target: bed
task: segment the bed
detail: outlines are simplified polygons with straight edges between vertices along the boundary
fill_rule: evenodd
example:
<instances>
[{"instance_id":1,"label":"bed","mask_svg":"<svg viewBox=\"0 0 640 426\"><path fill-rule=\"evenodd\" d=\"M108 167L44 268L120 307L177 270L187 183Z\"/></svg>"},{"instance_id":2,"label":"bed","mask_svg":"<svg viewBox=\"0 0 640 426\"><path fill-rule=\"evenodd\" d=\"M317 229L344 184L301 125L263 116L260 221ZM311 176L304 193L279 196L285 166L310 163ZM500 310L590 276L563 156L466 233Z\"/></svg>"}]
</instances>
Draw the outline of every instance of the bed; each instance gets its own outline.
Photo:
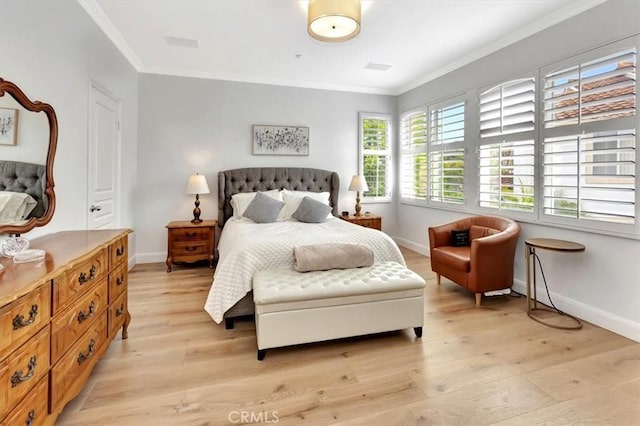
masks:
<instances>
[{"instance_id":1,"label":"bed","mask_svg":"<svg viewBox=\"0 0 640 426\"><path fill-rule=\"evenodd\" d=\"M218 172L218 194L219 224L223 229L218 247L219 257L213 283L204 308L218 324L224 320L227 328L232 328L235 318L254 314L254 307L251 281L253 273L260 270L293 266L293 246L323 242L356 242L369 245L373 250L377 260L392 260L404 265L404 260L395 242L384 233L337 219L338 211L339 176L334 172L320 169L304 168L245 168ZM286 189L294 191L328 192L333 217L321 224L310 224L294 221L257 224L247 220L234 218L231 197L237 193Z\"/></svg>"},{"instance_id":2,"label":"bed","mask_svg":"<svg viewBox=\"0 0 640 426\"><path fill-rule=\"evenodd\" d=\"M0 160L0 191L6 195L8 193L25 194L35 201L35 205L30 211L28 216L21 218L5 219L11 222L18 222L23 219L38 218L43 216L47 210L48 206L48 201L45 192L46 181L45 176L45 165L14 161Z\"/></svg>"}]
</instances>

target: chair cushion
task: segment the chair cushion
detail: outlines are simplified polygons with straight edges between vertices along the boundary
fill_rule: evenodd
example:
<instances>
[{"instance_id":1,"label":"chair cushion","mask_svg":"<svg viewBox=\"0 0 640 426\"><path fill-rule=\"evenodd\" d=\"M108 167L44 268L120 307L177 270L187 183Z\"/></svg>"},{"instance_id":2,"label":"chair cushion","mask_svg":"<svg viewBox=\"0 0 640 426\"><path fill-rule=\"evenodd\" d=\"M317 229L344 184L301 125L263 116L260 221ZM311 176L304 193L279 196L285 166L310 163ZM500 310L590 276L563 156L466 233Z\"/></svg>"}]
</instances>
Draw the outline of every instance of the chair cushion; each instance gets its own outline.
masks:
<instances>
[{"instance_id":1,"label":"chair cushion","mask_svg":"<svg viewBox=\"0 0 640 426\"><path fill-rule=\"evenodd\" d=\"M471 225L469 232L470 240L473 241L474 239L481 238L499 233L501 231L499 230L483 226L475 225Z\"/></svg>"},{"instance_id":2,"label":"chair cushion","mask_svg":"<svg viewBox=\"0 0 640 426\"><path fill-rule=\"evenodd\" d=\"M443 263L448 265L452 268L465 272L470 272L470 254L471 250L469 246L454 247L450 246L444 246L442 247L434 248L432 252L432 263Z\"/></svg>"}]
</instances>

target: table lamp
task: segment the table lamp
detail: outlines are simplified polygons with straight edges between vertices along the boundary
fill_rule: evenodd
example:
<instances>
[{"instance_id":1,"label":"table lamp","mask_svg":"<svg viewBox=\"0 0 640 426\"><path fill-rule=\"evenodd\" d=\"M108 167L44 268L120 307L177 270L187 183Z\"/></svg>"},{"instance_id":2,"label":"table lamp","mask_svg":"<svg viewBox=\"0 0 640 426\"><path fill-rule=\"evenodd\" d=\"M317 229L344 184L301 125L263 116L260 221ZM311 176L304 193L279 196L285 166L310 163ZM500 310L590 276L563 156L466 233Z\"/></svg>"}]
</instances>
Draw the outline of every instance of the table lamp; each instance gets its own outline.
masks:
<instances>
[{"instance_id":1,"label":"table lamp","mask_svg":"<svg viewBox=\"0 0 640 426\"><path fill-rule=\"evenodd\" d=\"M199 198L199 194L209 194L210 192L205 176L197 173L196 175L192 175L189 179L187 186L186 193L190 195L195 194L195 207L193 211L194 219L190 222L197 224L203 222L200 218L201 211L199 207L200 203Z\"/></svg>"},{"instance_id":2,"label":"table lamp","mask_svg":"<svg viewBox=\"0 0 640 426\"><path fill-rule=\"evenodd\" d=\"M350 191L356 191L357 193L356 197L355 212L355 216L361 216L360 196L360 192L365 192L369 190L367 183L364 177L357 175L353 175L350 185L348 189Z\"/></svg>"}]
</instances>

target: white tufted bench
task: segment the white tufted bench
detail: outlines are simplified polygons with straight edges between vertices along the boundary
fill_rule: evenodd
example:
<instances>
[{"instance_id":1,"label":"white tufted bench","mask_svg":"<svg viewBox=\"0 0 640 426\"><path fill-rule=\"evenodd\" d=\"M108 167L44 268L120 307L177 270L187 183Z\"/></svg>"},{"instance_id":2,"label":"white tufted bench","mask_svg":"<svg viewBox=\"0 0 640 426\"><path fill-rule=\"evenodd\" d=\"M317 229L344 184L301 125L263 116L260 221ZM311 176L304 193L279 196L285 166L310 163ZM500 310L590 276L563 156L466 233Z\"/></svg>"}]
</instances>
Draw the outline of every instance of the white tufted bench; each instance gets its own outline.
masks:
<instances>
[{"instance_id":1,"label":"white tufted bench","mask_svg":"<svg viewBox=\"0 0 640 426\"><path fill-rule=\"evenodd\" d=\"M370 267L300 273L293 270L281 269L259 271L253 275L253 287L256 317L256 325L258 348L258 359L262 360L266 353L266 349L291 345L402 329L413 327L417 337L421 337L424 313L424 290L425 282L420 276L396 262L389 261L374 264Z\"/></svg>"}]
</instances>

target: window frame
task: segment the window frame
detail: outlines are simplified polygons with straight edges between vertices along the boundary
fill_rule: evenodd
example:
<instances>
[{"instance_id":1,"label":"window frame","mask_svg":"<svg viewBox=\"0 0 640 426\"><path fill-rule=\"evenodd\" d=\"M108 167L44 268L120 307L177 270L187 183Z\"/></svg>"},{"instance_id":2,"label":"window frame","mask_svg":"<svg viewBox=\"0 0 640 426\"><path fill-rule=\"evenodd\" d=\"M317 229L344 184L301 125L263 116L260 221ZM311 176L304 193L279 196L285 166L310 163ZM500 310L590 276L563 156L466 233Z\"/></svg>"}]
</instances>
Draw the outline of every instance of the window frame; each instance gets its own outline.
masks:
<instances>
[{"instance_id":1,"label":"window frame","mask_svg":"<svg viewBox=\"0 0 640 426\"><path fill-rule=\"evenodd\" d=\"M426 105L403 112L401 115L399 129L399 162L402 163L405 155L409 153L412 155L420 154L424 153L426 158L425 163L425 175L428 179L429 167L428 144L428 124L429 118L428 109ZM407 149L405 148L402 137L403 125L404 119L419 114L425 114L425 142L423 148L418 147L414 147ZM402 164L398 164L399 176L398 180L399 184L399 198L401 203L426 206L428 205L428 180L425 182L425 197L421 198L412 196L407 196L402 192L403 178L402 174L403 172Z\"/></svg>"},{"instance_id":2,"label":"window frame","mask_svg":"<svg viewBox=\"0 0 640 426\"><path fill-rule=\"evenodd\" d=\"M394 149L393 138L394 133L393 124L393 114L383 113L359 112L358 127L359 132L358 145L358 174L364 176L364 159L365 155L372 155L385 156L387 161L386 166L387 167L384 176L386 195L382 196L366 196L367 192L361 193L361 203L390 203L392 200L394 179L393 181L394 164L393 147ZM374 119L387 121L387 146L385 150L368 150L364 149L364 119Z\"/></svg>"},{"instance_id":3,"label":"window frame","mask_svg":"<svg viewBox=\"0 0 640 426\"><path fill-rule=\"evenodd\" d=\"M640 238L640 175L639 171L640 157L638 142L640 118L640 111L638 111L638 93L640 93L640 84L636 76L635 84L635 115L630 117L611 118L605 120L581 122L553 127L540 126L538 143L540 147L537 158L540 181L539 187L540 199L538 224L550 226L559 226L588 232ZM628 224L577 217L565 217L545 213L545 200L544 147L545 141L554 138L587 135L613 131L622 131L630 129L635 132L635 173L634 190L635 216L633 224ZM638 67L638 59L640 55L640 37L633 36L626 39L580 53L550 64L540 67L539 72L540 79L539 114L539 121L545 119L545 111L544 86L546 76L554 72L575 67L579 69L583 64L603 58L631 49L636 49L636 75ZM578 140L578 148L577 157L581 156L580 142ZM578 173L577 177L578 181L582 175Z\"/></svg>"}]
</instances>

